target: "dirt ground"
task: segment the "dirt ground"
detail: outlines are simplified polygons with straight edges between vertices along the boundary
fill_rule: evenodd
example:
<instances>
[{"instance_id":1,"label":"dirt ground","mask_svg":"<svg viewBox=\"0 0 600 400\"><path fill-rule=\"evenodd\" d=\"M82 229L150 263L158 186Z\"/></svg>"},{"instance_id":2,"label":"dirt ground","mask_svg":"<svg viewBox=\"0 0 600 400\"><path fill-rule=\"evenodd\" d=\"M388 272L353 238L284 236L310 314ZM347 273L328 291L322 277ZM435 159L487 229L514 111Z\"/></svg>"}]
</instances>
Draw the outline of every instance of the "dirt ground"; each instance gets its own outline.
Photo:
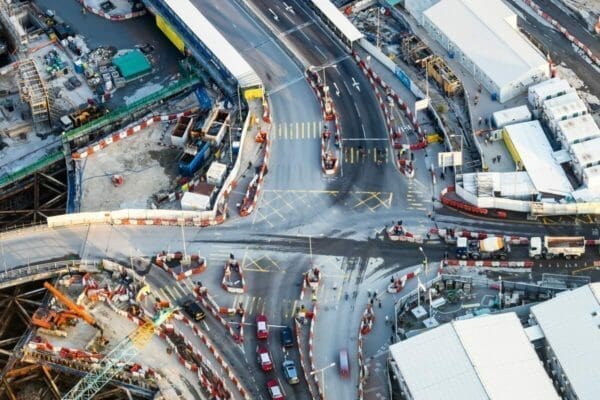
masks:
<instances>
[{"instance_id":1,"label":"dirt ground","mask_svg":"<svg viewBox=\"0 0 600 400\"><path fill-rule=\"evenodd\" d=\"M132 208L152 208L151 199L152 195L162 190L168 190L177 174L177 164L181 149L172 149L162 140L169 141L169 131L175 126L173 124L161 123L154 125L127 138L114 143L97 153L93 154L80 162L80 166L83 170L82 181L82 188L81 211L105 211ZM114 186L111 179L113 175L122 175L124 179L123 185L118 187Z\"/></svg>"}]
</instances>

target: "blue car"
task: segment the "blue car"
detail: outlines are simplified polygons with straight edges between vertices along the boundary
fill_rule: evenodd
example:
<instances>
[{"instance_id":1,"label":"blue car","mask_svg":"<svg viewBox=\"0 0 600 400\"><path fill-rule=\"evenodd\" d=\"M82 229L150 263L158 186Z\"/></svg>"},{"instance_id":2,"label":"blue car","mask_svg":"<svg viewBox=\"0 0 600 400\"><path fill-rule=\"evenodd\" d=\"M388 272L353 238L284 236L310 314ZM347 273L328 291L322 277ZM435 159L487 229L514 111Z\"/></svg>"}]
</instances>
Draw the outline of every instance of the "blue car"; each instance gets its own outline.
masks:
<instances>
[{"instance_id":1,"label":"blue car","mask_svg":"<svg viewBox=\"0 0 600 400\"><path fill-rule=\"evenodd\" d=\"M294 345L294 341L293 334L291 328L287 327L284 327L281 331L281 340L283 347L291 347Z\"/></svg>"}]
</instances>

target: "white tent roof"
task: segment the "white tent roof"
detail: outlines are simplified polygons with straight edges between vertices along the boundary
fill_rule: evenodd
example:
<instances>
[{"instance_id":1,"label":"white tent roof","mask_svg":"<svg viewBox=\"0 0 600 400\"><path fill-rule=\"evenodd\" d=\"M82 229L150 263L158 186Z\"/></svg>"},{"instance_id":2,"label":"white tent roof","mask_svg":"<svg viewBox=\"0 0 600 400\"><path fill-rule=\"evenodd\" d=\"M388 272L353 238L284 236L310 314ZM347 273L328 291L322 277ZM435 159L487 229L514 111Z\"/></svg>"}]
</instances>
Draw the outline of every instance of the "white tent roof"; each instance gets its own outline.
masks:
<instances>
[{"instance_id":1,"label":"white tent roof","mask_svg":"<svg viewBox=\"0 0 600 400\"><path fill-rule=\"evenodd\" d=\"M361 32L354 26L342 12L340 12L330 0L311 0L314 6L319 9L321 13L325 15L333 25L335 25L340 32L351 42L361 39L363 36Z\"/></svg>"},{"instance_id":2,"label":"white tent roof","mask_svg":"<svg viewBox=\"0 0 600 400\"><path fill-rule=\"evenodd\" d=\"M590 114L586 114L584 115L558 122L557 125L565 141L570 144L595 138L600 136L600 129Z\"/></svg>"},{"instance_id":3,"label":"white tent roof","mask_svg":"<svg viewBox=\"0 0 600 400\"><path fill-rule=\"evenodd\" d=\"M526 76L533 69L543 68L547 63L540 53L517 31L515 14L500 0L443 0L424 12L424 16L440 29L462 52L484 71L493 82L499 87L504 87ZM489 47L493 43L493 49Z\"/></svg>"},{"instance_id":4,"label":"white tent roof","mask_svg":"<svg viewBox=\"0 0 600 400\"><path fill-rule=\"evenodd\" d=\"M596 138L585 142L574 144L571 147L571 151L573 155L574 159L579 165L583 167L590 166L597 164L600 160L600 138Z\"/></svg>"},{"instance_id":5,"label":"white tent roof","mask_svg":"<svg viewBox=\"0 0 600 400\"><path fill-rule=\"evenodd\" d=\"M255 71L237 51L209 21L190 0L164 0L164 2L189 28L227 69L236 79L242 88L259 85L261 82Z\"/></svg>"},{"instance_id":6,"label":"white tent roof","mask_svg":"<svg viewBox=\"0 0 600 400\"><path fill-rule=\"evenodd\" d=\"M506 126L505 129L534 185L539 192L556 194L565 196L572 191L572 187L562 168L552 156L553 151L539 122L536 120Z\"/></svg>"},{"instance_id":7,"label":"white tent roof","mask_svg":"<svg viewBox=\"0 0 600 400\"><path fill-rule=\"evenodd\" d=\"M412 395L415 400L460 399L529 399L534 400L559 399L557 395L515 313L505 313L451 322L391 346L390 351Z\"/></svg>"},{"instance_id":8,"label":"white tent roof","mask_svg":"<svg viewBox=\"0 0 600 400\"><path fill-rule=\"evenodd\" d=\"M574 392L579 400L588 400L597 399L600 392L600 344L599 336L600 316L600 283L593 283L574 290L562 293L555 298L541 303L532 307L531 311L542 330L548 343L558 360Z\"/></svg>"}]
</instances>

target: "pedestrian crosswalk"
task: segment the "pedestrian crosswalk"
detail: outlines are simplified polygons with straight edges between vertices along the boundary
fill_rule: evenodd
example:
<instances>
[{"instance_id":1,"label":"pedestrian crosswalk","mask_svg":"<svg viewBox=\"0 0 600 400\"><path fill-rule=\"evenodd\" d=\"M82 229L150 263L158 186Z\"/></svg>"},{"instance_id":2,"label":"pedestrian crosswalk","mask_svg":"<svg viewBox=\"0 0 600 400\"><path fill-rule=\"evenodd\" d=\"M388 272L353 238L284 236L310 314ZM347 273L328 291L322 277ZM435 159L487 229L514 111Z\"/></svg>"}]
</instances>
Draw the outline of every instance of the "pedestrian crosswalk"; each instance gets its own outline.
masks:
<instances>
[{"instance_id":1,"label":"pedestrian crosswalk","mask_svg":"<svg viewBox=\"0 0 600 400\"><path fill-rule=\"evenodd\" d=\"M323 127L323 121L310 121L308 122L280 123L275 125L271 135L271 140L312 140L321 138Z\"/></svg>"},{"instance_id":2,"label":"pedestrian crosswalk","mask_svg":"<svg viewBox=\"0 0 600 400\"><path fill-rule=\"evenodd\" d=\"M386 144L378 147L352 146L343 145L344 159L343 157L344 163L351 164L387 164L391 158Z\"/></svg>"},{"instance_id":3,"label":"pedestrian crosswalk","mask_svg":"<svg viewBox=\"0 0 600 400\"><path fill-rule=\"evenodd\" d=\"M188 278L181 281L177 281L164 286L158 289L158 294L170 302L174 303L178 303L180 299L188 297L193 294L194 283Z\"/></svg>"},{"instance_id":4,"label":"pedestrian crosswalk","mask_svg":"<svg viewBox=\"0 0 600 400\"><path fill-rule=\"evenodd\" d=\"M239 308L241 304L247 316L248 315L253 315L266 314L270 318L275 318L279 314L284 319L292 318L295 312L295 309L298 303L298 300L285 298L278 301L279 309L271 309L267 310L266 299L267 298L259 296L243 295L235 295L232 304L227 305L233 308Z\"/></svg>"},{"instance_id":5,"label":"pedestrian crosswalk","mask_svg":"<svg viewBox=\"0 0 600 400\"><path fill-rule=\"evenodd\" d=\"M424 200L425 195L417 185L414 180L408 180L408 189L406 194L406 198L408 203L408 209L414 210L425 211L427 210Z\"/></svg>"}]
</instances>

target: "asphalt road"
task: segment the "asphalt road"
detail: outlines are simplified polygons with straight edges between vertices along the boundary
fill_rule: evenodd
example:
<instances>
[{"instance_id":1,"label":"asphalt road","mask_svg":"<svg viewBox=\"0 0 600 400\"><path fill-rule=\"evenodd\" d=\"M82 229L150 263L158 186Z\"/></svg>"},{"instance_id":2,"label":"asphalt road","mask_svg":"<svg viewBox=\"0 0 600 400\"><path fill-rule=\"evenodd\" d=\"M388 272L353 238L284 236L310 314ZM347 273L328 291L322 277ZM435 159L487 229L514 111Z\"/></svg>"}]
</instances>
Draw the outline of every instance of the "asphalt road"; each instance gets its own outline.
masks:
<instances>
[{"instance_id":1,"label":"asphalt road","mask_svg":"<svg viewBox=\"0 0 600 400\"><path fill-rule=\"evenodd\" d=\"M591 65L585 62L581 56L574 50L570 42L559 32L547 25L543 24L530 14L522 3L511 0L507 0L511 5L520 11L525 18L520 25L527 32L533 36L534 40L542 44L543 53L550 53L552 59L555 64L559 64L564 62L566 66L575 72L588 88L589 92L596 96L600 96L600 82L597 78L598 74L597 70ZM598 47L598 40L592 37L590 41L584 43L595 46L594 48ZM577 22L573 20L566 29L573 28L576 32ZM585 37L579 39L584 41Z\"/></svg>"}]
</instances>

